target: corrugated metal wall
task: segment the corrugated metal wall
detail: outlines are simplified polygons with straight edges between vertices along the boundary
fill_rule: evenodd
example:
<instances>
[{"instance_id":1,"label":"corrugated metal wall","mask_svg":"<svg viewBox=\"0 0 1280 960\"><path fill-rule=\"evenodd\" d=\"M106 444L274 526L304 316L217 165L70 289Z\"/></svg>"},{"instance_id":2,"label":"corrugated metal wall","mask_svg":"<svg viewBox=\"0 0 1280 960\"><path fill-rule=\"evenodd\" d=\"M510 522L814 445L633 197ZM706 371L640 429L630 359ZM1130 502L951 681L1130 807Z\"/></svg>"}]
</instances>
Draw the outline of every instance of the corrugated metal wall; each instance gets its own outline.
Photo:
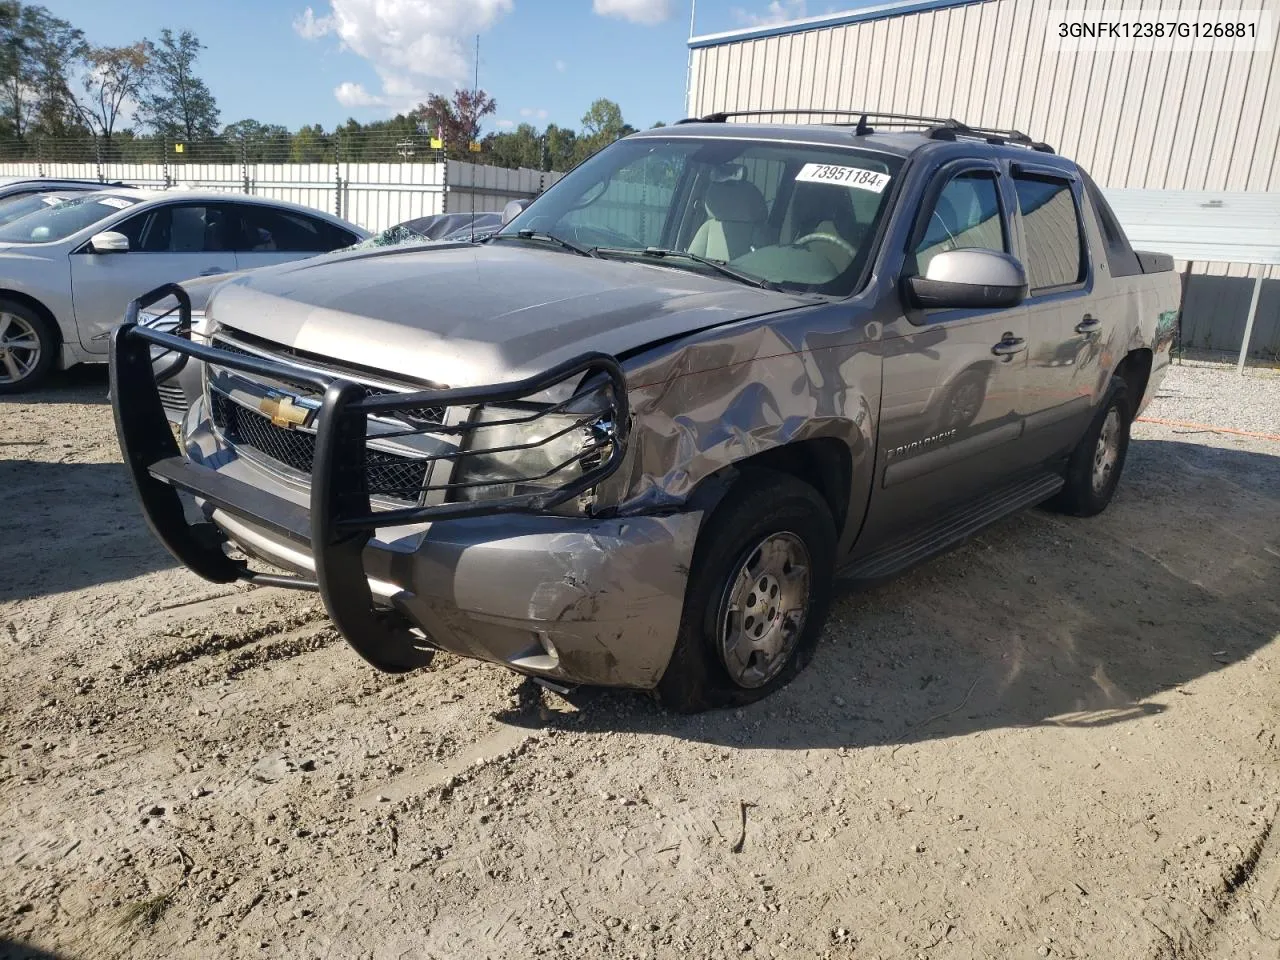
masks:
<instances>
[{"instance_id":1,"label":"corrugated metal wall","mask_svg":"<svg viewBox=\"0 0 1280 960\"><path fill-rule=\"evenodd\" d=\"M1280 42L1268 50L1198 54L1159 52L1135 53L1058 54L1045 50L1050 0L979 0L969 4L693 49L691 101L695 115L734 109L868 109L952 117L977 125L1019 129L1050 144L1083 165L1102 186L1149 189L1263 191L1280 189ZM1216 0L1141 0L1143 11L1213 11L1243 6ZM1269 10L1280 23L1280 0L1250 0L1244 7ZM1133 10L1137 3L1109 1L1089 6Z\"/></svg>"}]
</instances>

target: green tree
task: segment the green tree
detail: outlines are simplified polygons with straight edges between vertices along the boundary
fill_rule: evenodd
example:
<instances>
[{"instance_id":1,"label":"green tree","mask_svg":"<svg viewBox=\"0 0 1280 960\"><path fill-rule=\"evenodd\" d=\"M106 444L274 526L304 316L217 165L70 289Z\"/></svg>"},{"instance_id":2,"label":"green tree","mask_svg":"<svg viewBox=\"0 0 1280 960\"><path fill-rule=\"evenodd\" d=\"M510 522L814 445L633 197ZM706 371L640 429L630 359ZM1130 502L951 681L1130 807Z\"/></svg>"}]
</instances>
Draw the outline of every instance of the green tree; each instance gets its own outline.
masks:
<instances>
[{"instance_id":1,"label":"green tree","mask_svg":"<svg viewBox=\"0 0 1280 960\"><path fill-rule=\"evenodd\" d=\"M67 72L68 66L81 57L86 47L82 32L40 6L25 5L15 0L4 0L0 5L0 135L21 139L33 132L57 135L67 132L71 101Z\"/></svg>"},{"instance_id":2,"label":"green tree","mask_svg":"<svg viewBox=\"0 0 1280 960\"><path fill-rule=\"evenodd\" d=\"M74 97L73 103L79 116L92 133L105 139L109 144L125 107L131 101L137 100L146 82L149 59L148 43L144 40L129 46L115 47L90 47L83 53L82 60L85 71L82 82L83 93Z\"/></svg>"},{"instance_id":3,"label":"green tree","mask_svg":"<svg viewBox=\"0 0 1280 960\"><path fill-rule=\"evenodd\" d=\"M186 30L176 35L166 27L161 32L158 44L147 42L148 74L146 88L139 100L138 118L158 134L189 142L212 137L216 133L220 113L213 95L205 82L195 74L195 63L203 46L192 31Z\"/></svg>"},{"instance_id":4,"label":"green tree","mask_svg":"<svg viewBox=\"0 0 1280 960\"><path fill-rule=\"evenodd\" d=\"M601 98L594 101L582 119L583 135L578 138L575 148L575 156L578 161L585 159L615 140L634 132L635 128L625 123L620 106L607 98Z\"/></svg>"},{"instance_id":5,"label":"green tree","mask_svg":"<svg viewBox=\"0 0 1280 960\"><path fill-rule=\"evenodd\" d=\"M334 157L329 137L320 124L301 127L292 137L290 156L291 162L308 163L326 162Z\"/></svg>"},{"instance_id":6,"label":"green tree","mask_svg":"<svg viewBox=\"0 0 1280 960\"><path fill-rule=\"evenodd\" d=\"M489 135L484 142L486 155L490 161L497 165L513 168L524 167L534 169L542 169L543 161L543 137L533 125L522 123L514 131Z\"/></svg>"},{"instance_id":7,"label":"green tree","mask_svg":"<svg viewBox=\"0 0 1280 960\"><path fill-rule=\"evenodd\" d=\"M267 124L251 119L245 119L226 125L220 135L230 142L227 158L231 163L245 158L250 162L284 163L289 161L293 137L287 127L277 124Z\"/></svg>"},{"instance_id":8,"label":"green tree","mask_svg":"<svg viewBox=\"0 0 1280 960\"><path fill-rule=\"evenodd\" d=\"M544 159L541 165L544 170L566 171L576 164L578 135L573 130L549 124L543 134L545 146Z\"/></svg>"}]
</instances>

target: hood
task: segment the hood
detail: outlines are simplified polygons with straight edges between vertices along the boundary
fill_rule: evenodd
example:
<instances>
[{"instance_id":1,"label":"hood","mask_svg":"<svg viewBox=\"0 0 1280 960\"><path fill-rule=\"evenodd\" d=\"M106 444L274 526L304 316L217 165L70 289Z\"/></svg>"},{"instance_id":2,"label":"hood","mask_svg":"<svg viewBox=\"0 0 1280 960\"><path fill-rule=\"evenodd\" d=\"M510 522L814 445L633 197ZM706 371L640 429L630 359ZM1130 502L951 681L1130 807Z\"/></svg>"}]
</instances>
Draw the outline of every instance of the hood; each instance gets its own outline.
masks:
<instances>
[{"instance_id":1,"label":"hood","mask_svg":"<svg viewBox=\"0 0 1280 960\"><path fill-rule=\"evenodd\" d=\"M631 261L595 259L513 242L355 254L296 262L253 272L220 285L210 311L218 323L314 355L447 386L467 386L519 379L590 350L616 354L701 329L813 303L811 299L748 287L733 280Z\"/></svg>"}]
</instances>

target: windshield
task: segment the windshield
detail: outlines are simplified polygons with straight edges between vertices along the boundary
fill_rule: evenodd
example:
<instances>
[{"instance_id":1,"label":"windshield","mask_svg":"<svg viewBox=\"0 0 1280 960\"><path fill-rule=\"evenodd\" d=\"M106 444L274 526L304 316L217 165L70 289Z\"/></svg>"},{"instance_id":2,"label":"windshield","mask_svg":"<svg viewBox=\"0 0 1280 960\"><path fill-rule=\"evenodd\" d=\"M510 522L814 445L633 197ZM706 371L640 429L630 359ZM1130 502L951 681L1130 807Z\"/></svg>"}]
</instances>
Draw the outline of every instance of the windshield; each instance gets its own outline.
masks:
<instances>
[{"instance_id":1,"label":"windshield","mask_svg":"<svg viewBox=\"0 0 1280 960\"><path fill-rule=\"evenodd\" d=\"M33 243L48 243L62 240L136 203L136 198L99 194L91 194L86 196L73 198L55 206L47 206L0 226L0 242Z\"/></svg>"},{"instance_id":2,"label":"windshield","mask_svg":"<svg viewBox=\"0 0 1280 960\"><path fill-rule=\"evenodd\" d=\"M902 166L901 158L860 149L749 140L645 138L617 142L572 171L499 232L498 236L536 238L548 235L611 258L633 257L675 268L712 273L715 265L727 266L742 277L792 290L844 297L852 292L872 252L873 239L884 213L890 184Z\"/></svg>"},{"instance_id":3,"label":"windshield","mask_svg":"<svg viewBox=\"0 0 1280 960\"><path fill-rule=\"evenodd\" d=\"M344 249L349 250L361 250L408 245L423 244L429 242L427 237L405 224L398 224Z\"/></svg>"},{"instance_id":4,"label":"windshield","mask_svg":"<svg viewBox=\"0 0 1280 960\"><path fill-rule=\"evenodd\" d=\"M20 197L5 201L0 201L0 225L4 225L34 212L58 205L72 195L66 194L40 193Z\"/></svg>"}]
</instances>

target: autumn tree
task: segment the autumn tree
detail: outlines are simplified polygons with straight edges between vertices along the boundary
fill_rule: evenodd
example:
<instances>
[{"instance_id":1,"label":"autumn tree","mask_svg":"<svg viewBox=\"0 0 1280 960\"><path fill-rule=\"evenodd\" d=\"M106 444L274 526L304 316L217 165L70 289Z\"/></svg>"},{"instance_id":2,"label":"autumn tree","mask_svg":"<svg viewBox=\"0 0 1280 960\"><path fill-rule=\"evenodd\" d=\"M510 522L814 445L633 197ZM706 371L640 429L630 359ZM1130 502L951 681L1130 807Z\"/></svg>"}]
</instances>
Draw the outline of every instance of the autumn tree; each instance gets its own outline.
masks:
<instances>
[{"instance_id":1,"label":"autumn tree","mask_svg":"<svg viewBox=\"0 0 1280 960\"><path fill-rule=\"evenodd\" d=\"M170 29L164 28L157 43L146 42L148 80L138 101L138 118L157 133L175 139L191 141L212 137L217 131L219 116L216 100L206 84L195 72L195 64L203 45L191 31L185 30L175 35Z\"/></svg>"},{"instance_id":2,"label":"autumn tree","mask_svg":"<svg viewBox=\"0 0 1280 960\"><path fill-rule=\"evenodd\" d=\"M496 112L496 102L484 91L456 90L451 100L439 94L432 94L425 103L421 103L412 114L417 121L425 126L431 137L442 136L447 154L458 159L466 159L469 154L469 144L479 141L482 119Z\"/></svg>"},{"instance_id":3,"label":"autumn tree","mask_svg":"<svg viewBox=\"0 0 1280 960\"><path fill-rule=\"evenodd\" d=\"M125 108L138 99L148 79L149 45L145 40L132 45L119 47L90 47L83 54L84 75L81 82L83 93L75 97L73 102L78 115L95 136L100 136L109 143Z\"/></svg>"}]
</instances>

